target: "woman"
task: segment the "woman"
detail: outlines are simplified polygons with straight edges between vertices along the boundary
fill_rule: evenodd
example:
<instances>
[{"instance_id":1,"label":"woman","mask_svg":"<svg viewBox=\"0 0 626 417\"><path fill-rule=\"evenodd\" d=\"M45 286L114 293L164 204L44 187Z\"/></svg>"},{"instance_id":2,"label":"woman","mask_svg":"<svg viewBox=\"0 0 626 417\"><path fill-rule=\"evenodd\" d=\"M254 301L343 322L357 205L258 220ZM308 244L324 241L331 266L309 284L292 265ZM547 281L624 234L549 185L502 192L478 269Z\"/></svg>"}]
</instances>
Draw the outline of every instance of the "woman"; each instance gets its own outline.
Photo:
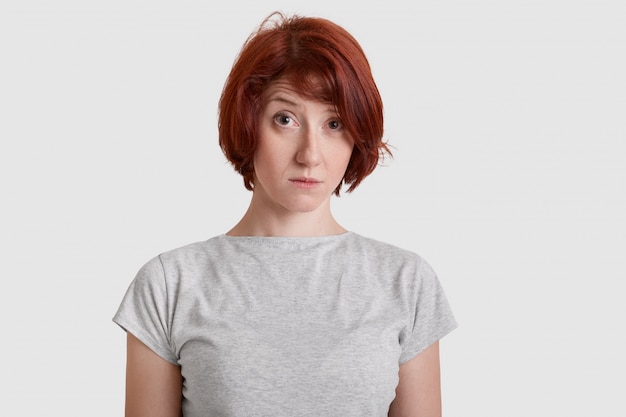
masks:
<instances>
[{"instance_id":1,"label":"woman","mask_svg":"<svg viewBox=\"0 0 626 417\"><path fill-rule=\"evenodd\" d=\"M132 282L113 320L127 331L126 416L152 416L440 416L441 412L438 340L457 326L436 275L424 260L409 251L347 231L332 216L329 200L345 186L352 192L389 151L383 140L383 106L366 57L356 40L341 27L325 19L272 14L245 43L226 82L219 105L219 139L222 150L253 194L244 217L225 234L163 253L146 263Z\"/></svg>"}]
</instances>

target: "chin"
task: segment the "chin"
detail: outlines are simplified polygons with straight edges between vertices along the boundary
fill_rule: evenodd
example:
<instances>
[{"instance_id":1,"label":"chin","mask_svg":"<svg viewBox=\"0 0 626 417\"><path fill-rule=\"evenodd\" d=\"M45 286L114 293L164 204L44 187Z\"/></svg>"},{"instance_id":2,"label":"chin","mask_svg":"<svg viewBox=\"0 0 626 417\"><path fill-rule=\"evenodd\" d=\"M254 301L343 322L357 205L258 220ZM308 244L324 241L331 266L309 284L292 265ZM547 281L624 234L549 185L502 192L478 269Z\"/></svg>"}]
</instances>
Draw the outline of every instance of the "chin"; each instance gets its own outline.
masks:
<instances>
[{"instance_id":1,"label":"chin","mask_svg":"<svg viewBox=\"0 0 626 417\"><path fill-rule=\"evenodd\" d=\"M296 213L311 213L316 211L319 209L320 205L306 205L302 204L304 205L299 205L287 206L286 209L291 212Z\"/></svg>"},{"instance_id":2,"label":"chin","mask_svg":"<svg viewBox=\"0 0 626 417\"><path fill-rule=\"evenodd\" d=\"M311 201L311 199L306 199L306 201L301 200L297 201L291 201L282 206L289 211L296 213L306 213L315 212L323 206L324 201L320 201L316 200Z\"/></svg>"}]
</instances>

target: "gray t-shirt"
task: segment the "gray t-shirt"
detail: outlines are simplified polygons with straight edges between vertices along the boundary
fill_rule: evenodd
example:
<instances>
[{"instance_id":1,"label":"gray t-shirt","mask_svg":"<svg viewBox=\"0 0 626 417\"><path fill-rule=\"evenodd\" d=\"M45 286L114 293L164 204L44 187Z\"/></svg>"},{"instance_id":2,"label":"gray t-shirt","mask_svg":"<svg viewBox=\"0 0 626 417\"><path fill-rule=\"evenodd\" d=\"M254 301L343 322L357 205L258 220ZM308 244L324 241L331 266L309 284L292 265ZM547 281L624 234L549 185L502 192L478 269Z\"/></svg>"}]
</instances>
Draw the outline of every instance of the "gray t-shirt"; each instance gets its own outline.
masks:
<instances>
[{"instance_id":1,"label":"gray t-shirt","mask_svg":"<svg viewBox=\"0 0 626 417\"><path fill-rule=\"evenodd\" d=\"M187 417L324 416L359 417L386 416L397 386L399 365L410 359L454 329L456 323L437 276L424 260L412 252L347 231L341 235L317 237L237 237L222 235L161 254L145 264L132 282L113 320L166 360L181 367L183 378L183 415Z\"/></svg>"}]
</instances>

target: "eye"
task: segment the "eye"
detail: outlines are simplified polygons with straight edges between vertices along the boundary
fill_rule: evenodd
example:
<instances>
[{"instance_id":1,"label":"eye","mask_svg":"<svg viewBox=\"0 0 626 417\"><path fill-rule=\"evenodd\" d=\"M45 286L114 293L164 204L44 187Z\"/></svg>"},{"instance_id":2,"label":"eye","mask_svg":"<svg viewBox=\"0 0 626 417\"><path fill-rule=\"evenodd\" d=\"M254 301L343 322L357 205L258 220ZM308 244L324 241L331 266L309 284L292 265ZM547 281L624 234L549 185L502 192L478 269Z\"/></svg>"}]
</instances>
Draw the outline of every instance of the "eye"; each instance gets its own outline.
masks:
<instances>
[{"instance_id":1,"label":"eye","mask_svg":"<svg viewBox=\"0 0 626 417\"><path fill-rule=\"evenodd\" d=\"M292 117L285 113L282 112L277 114L274 117L274 121L279 125L283 126L287 126L293 123L293 121Z\"/></svg>"},{"instance_id":2,"label":"eye","mask_svg":"<svg viewBox=\"0 0 626 417\"><path fill-rule=\"evenodd\" d=\"M343 126L340 120L336 119L334 119L328 122L328 127L332 130L340 130Z\"/></svg>"}]
</instances>

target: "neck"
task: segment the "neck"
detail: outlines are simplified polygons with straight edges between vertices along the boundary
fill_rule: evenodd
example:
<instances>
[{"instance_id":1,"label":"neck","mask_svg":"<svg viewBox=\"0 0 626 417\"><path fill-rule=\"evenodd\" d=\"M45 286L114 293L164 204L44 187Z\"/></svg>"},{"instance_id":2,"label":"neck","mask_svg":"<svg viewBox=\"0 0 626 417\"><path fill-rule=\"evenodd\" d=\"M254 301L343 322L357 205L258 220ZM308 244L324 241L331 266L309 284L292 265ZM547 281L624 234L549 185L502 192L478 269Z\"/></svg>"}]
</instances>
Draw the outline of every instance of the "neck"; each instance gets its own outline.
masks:
<instances>
[{"instance_id":1,"label":"neck","mask_svg":"<svg viewBox=\"0 0 626 417\"><path fill-rule=\"evenodd\" d=\"M324 204L314 211L308 212L294 212L283 210L271 209L255 202L253 197L248 209L240 221L226 234L233 236L275 236L292 237L321 236L342 234L347 231L335 220L330 211L330 203Z\"/></svg>"}]
</instances>

